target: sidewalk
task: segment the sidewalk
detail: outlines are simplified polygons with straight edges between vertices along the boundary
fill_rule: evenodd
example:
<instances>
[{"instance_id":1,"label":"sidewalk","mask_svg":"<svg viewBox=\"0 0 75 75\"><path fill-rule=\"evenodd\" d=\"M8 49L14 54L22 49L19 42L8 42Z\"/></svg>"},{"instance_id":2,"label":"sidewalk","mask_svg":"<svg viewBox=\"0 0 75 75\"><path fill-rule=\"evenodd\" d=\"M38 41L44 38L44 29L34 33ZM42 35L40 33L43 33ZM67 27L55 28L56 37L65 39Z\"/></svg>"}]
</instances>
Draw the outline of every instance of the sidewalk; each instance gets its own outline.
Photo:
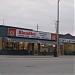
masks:
<instances>
[{"instance_id":1,"label":"sidewalk","mask_svg":"<svg viewBox=\"0 0 75 75\"><path fill-rule=\"evenodd\" d=\"M75 59L75 56L71 55L66 55L55 57L52 55L44 55L46 56L40 55L0 55L0 57L11 58L73 58L74 57Z\"/></svg>"}]
</instances>

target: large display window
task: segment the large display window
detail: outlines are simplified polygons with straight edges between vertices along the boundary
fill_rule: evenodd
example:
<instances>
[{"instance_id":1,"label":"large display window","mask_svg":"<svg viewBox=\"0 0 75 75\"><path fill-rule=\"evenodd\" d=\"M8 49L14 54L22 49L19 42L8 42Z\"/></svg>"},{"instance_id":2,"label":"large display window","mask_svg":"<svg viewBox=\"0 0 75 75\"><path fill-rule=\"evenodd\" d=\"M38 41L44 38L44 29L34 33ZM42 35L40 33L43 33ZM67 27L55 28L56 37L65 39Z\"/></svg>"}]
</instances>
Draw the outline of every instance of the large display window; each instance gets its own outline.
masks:
<instances>
[{"instance_id":1,"label":"large display window","mask_svg":"<svg viewBox=\"0 0 75 75\"><path fill-rule=\"evenodd\" d=\"M19 50L28 50L28 43L23 42L19 42Z\"/></svg>"},{"instance_id":2,"label":"large display window","mask_svg":"<svg viewBox=\"0 0 75 75\"><path fill-rule=\"evenodd\" d=\"M13 46L12 48L12 42L8 42L4 41L3 44L3 50L12 50Z\"/></svg>"},{"instance_id":3,"label":"large display window","mask_svg":"<svg viewBox=\"0 0 75 75\"><path fill-rule=\"evenodd\" d=\"M41 43L40 46L40 52L43 53L49 54L53 54L54 49L53 44L43 43Z\"/></svg>"},{"instance_id":4,"label":"large display window","mask_svg":"<svg viewBox=\"0 0 75 75\"><path fill-rule=\"evenodd\" d=\"M44 52L44 51L48 52L48 47L45 43L41 43L40 46L40 52Z\"/></svg>"},{"instance_id":5,"label":"large display window","mask_svg":"<svg viewBox=\"0 0 75 75\"><path fill-rule=\"evenodd\" d=\"M12 42L13 48L13 50L19 50L19 42Z\"/></svg>"},{"instance_id":6,"label":"large display window","mask_svg":"<svg viewBox=\"0 0 75 75\"><path fill-rule=\"evenodd\" d=\"M3 43L3 50L18 50L19 48L18 42L5 41Z\"/></svg>"},{"instance_id":7,"label":"large display window","mask_svg":"<svg viewBox=\"0 0 75 75\"><path fill-rule=\"evenodd\" d=\"M33 43L21 42L15 42L7 41L3 41L3 50L28 50L32 51L33 49Z\"/></svg>"}]
</instances>

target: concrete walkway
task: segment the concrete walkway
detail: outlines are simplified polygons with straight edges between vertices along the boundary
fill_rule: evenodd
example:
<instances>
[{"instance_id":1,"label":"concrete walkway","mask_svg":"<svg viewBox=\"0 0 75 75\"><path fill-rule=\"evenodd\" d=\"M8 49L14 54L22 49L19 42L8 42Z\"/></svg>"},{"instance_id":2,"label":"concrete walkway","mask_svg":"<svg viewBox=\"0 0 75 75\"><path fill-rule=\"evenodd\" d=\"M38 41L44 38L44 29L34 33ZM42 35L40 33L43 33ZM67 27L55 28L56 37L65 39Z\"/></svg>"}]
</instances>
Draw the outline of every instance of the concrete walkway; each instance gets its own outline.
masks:
<instances>
[{"instance_id":1,"label":"concrete walkway","mask_svg":"<svg viewBox=\"0 0 75 75\"><path fill-rule=\"evenodd\" d=\"M9 58L57 58L57 57L52 56L54 55L48 55L44 56L40 55L42 56L38 55L37 56L33 55L0 55L0 57ZM71 55L65 55L61 56L58 56L58 58L69 58L73 57L72 58L74 57L75 59L75 56Z\"/></svg>"}]
</instances>

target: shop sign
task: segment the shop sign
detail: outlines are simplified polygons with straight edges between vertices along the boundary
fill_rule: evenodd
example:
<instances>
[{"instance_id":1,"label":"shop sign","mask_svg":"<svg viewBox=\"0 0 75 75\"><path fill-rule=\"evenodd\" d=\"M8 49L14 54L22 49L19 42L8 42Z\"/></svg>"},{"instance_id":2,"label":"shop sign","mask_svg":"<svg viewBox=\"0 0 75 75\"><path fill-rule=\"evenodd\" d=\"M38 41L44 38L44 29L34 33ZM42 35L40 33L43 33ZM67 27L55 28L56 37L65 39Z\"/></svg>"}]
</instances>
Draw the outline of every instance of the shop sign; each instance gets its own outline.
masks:
<instances>
[{"instance_id":1,"label":"shop sign","mask_svg":"<svg viewBox=\"0 0 75 75\"><path fill-rule=\"evenodd\" d=\"M8 29L8 36L21 37L29 38L33 38L44 39L51 40L51 34L47 32L39 32L26 30L21 29L9 28Z\"/></svg>"},{"instance_id":2,"label":"shop sign","mask_svg":"<svg viewBox=\"0 0 75 75\"><path fill-rule=\"evenodd\" d=\"M51 40L56 40L57 36L56 34L51 34Z\"/></svg>"},{"instance_id":3,"label":"shop sign","mask_svg":"<svg viewBox=\"0 0 75 75\"><path fill-rule=\"evenodd\" d=\"M16 29L16 35L17 37L21 37L32 38L36 38L37 37L37 33L35 31L31 31L19 29Z\"/></svg>"},{"instance_id":4,"label":"shop sign","mask_svg":"<svg viewBox=\"0 0 75 75\"><path fill-rule=\"evenodd\" d=\"M40 39L44 39L51 40L51 34L47 32L37 32L37 37Z\"/></svg>"},{"instance_id":5,"label":"shop sign","mask_svg":"<svg viewBox=\"0 0 75 75\"><path fill-rule=\"evenodd\" d=\"M8 36L15 36L16 38L16 29L14 28L8 28Z\"/></svg>"},{"instance_id":6,"label":"shop sign","mask_svg":"<svg viewBox=\"0 0 75 75\"><path fill-rule=\"evenodd\" d=\"M59 41L65 43L63 42L70 43L75 43L75 40L73 39L69 39L63 38L59 38Z\"/></svg>"}]
</instances>

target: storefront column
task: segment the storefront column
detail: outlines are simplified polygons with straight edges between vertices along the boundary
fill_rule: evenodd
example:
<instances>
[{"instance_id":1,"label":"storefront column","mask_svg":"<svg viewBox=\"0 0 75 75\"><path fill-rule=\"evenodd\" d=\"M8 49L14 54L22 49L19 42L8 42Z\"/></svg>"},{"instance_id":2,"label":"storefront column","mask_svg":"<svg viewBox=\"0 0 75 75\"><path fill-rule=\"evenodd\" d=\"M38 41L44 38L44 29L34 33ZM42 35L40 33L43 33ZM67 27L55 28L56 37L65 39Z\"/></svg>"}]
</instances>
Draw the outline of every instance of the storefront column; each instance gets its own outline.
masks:
<instances>
[{"instance_id":1,"label":"storefront column","mask_svg":"<svg viewBox=\"0 0 75 75\"><path fill-rule=\"evenodd\" d=\"M64 55L64 42L63 44L63 48L62 55Z\"/></svg>"},{"instance_id":2,"label":"storefront column","mask_svg":"<svg viewBox=\"0 0 75 75\"><path fill-rule=\"evenodd\" d=\"M14 49L13 46L13 41L12 44L12 51Z\"/></svg>"},{"instance_id":3,"label":"storefront column","mask_svg":"<svg viewBox=\"0 0 75 75\"><path fill-rule=\"evenodd\" d=\"M3 49L4 43L2 38L2 40L2 51Z\"/></svg>"},{"instance_id":4,"label":"storefront column","mask_svg":"<svg viewBox=\"0 0 75 75\"><path fill-rule=\"evenodd\" d=\"M7 40L7 45L6 49L8 50L8 42Z\"/></svg>"},{"instance_id":5,"label":"storefront column","mask_svg":"<svg viewBox=\"0 0 75 75\"><path fill-rule=\"evenodd\" d=\"M34 43L32 43L32 54L34 54Z\"/></svg>"},{"instance_id":6,"label":"storefront column","mask_svg":"<svg viewBox=\"0 0 75 75\"><path fill-rule=\"evenodd\" d=\"M12 43L13 49L14 51L15 49L15 42Z\"/></svg>"},{"instance_id":7,"label":"storefront column","mask_svg":"<svg viewBox=\"0 0 75 75\"><path fill-rule=\"evenodd\" d=\"M40 53L40 43L38 43L38 56Z\"/></svg>"},{"instance_id":8,"label":"storefront column","mask_svg":"<svg viewBox=\"0 0 75 75\"><path fill-rule=\"evenodd\" d=\"M2 37L0 37L0 50L2 50Z\"/></svg>"},{"instance_id":9,"label":"storefront column","mask_svg":"<svg viewBox=\"0 0 75 75\"><path fill-rule=\"evenodd\" d=\"M24 41L23 43L23 51L24 49Z\"/></svg>"}]
</instances>

